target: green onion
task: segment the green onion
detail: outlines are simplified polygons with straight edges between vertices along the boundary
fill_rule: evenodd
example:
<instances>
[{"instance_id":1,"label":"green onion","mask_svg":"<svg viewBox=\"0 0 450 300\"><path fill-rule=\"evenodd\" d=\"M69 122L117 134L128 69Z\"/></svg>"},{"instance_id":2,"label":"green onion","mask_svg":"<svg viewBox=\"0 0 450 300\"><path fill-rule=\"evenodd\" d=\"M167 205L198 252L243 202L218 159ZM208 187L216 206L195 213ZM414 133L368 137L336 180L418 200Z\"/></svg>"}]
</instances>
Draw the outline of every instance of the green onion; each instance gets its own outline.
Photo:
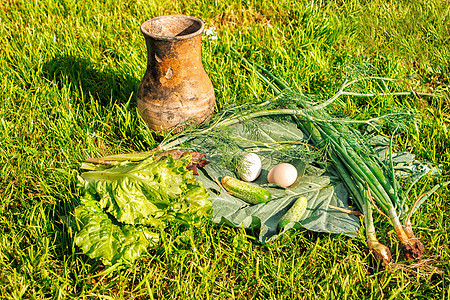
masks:
<instances>
[{"instance_id":1,"label":"green onion","mask_svg":"<svg viewBox=\"0 0 450 300\"><path fill-rule=\"evenodd\" d=\"M329 154L340 177L344 182L364 215L364 219L366 230L366 239L369 249L373 252L375 257L385 265L390 261L390 253L387 247L381 244L376 237L372 214L372 205L377 205L382 212L387 215L395 229L397 236L406 259L411 260L420 258L423 252L423 246L414 235L409 222L406 227L406 231L400 221L397 208L403 208L404 200L401 196L400 187L393 174L386 171L386 167L369 151L370 146L365 143L363 138L357 131L353 130L343 123L334 125L335 121L322 109L343 94L358 96L358 94L345 92L345 88L357 81L344 83L338 93L327 101L315 107L305 101L301 101L302 97L295 97L300 107L296 116L300 127L309 134L315 145L321 147L329 144ZM260 65L253 64L233 50L249 67L255 67L261 71L256 73L266 82L274 81L277 86L273 91L277 94L284 90L291 94L292 90L286 84ZM400 93L403 95L412 93Z\"/></svg>"}]
</instances>

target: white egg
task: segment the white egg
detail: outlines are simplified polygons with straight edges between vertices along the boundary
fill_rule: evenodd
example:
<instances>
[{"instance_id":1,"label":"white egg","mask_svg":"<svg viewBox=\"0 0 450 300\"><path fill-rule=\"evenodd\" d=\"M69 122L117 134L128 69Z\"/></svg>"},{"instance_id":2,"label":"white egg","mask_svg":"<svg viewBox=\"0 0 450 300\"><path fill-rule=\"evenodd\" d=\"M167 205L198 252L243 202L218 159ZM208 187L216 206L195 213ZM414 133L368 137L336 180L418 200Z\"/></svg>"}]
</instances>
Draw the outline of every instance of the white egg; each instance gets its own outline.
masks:
<instances>
[{"instance_id":1,"label":"white egg","mask_svg":"<svg viewBox=\"0 0 450 300\"><path fill-rule=\"evenodd\" d=\"M298 175L297 170L292 164L286 163L280 163L282 164L275 165L269 172L267 178L268 182L271 183L280 185L284 187L288 187L292 185L296 180Z\"/></svg>"},{"instance_id":2,"label":"white egg","mask_svg":"<svg viewBox=\"0 0 450 300\"><path fill-rule=\"evenodd\" d=\"M241 161L239 175L242 180L249 182L253 181L258 178L261 172L261 161L258 155L253 153L249 153L245 155L244 155Z\"/></svg>"}]
</instances>

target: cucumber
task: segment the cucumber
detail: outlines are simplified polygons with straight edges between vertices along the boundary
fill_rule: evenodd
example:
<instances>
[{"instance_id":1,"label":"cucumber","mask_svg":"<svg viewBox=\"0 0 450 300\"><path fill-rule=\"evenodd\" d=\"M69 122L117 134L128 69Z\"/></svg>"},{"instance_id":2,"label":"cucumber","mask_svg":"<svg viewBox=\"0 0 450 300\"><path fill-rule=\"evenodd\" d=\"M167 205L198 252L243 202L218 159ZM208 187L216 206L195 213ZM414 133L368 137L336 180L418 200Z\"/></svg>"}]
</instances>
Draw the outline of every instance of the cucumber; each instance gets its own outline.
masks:
<instances>
[{"instance_id":1,"label":"cucumber","mask_svg":"<svg viewBox=\"0 0 450 300\"><path fill-rule=\"evenodd\" d=\"M291 207L283 216L280 220L279 223L279 228L283 228L288 224L292 222L299 222L306 211L307 205L307 199L304 197L299 197L294 203ZM298 228L298 225L294 226Z\"/></svg>"},{"instance_id":2,"label":"cucumber","mask_svg":"<svg viewBox=\"0 0 450 300\"><path fill-rule=\"evenodd\" d=\"M225 189L227 191L232 195L248 203L253 204L265 203L271 200L271 194L266 190L258 186L254 185L248 183L228 176L224 176L221 180L221 184Z\"/></svg>"}]
</instances>

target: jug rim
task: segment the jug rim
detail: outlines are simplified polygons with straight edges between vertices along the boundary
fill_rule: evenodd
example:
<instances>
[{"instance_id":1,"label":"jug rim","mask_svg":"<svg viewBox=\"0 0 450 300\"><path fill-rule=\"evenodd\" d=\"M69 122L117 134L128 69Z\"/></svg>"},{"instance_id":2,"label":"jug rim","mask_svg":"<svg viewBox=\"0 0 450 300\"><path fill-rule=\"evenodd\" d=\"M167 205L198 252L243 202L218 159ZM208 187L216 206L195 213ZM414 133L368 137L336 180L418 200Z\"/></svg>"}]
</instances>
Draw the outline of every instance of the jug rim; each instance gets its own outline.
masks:
<instances>
[{"instance_id":1,"label":"jug rim","mask_svg":"<svg viewBox=\"0 0 450 300\"><path fill-rule=\"evenodd\" d=\"M140 27L140 29L144 36L147 36L157 40L163 40L167 41L178 40L183 40L191 38L201 34L204 29L204 22L200 19L196 17L186 15L178 14L172 15L166 15L155 17L151 19L145 21ZM180 35L160 35L149 32L148 26L156 21L164 19L175 19L177 18L186 20L187 19L193 21L199 25L198 29L191 33Z\"/></svg>"}]
</instances>

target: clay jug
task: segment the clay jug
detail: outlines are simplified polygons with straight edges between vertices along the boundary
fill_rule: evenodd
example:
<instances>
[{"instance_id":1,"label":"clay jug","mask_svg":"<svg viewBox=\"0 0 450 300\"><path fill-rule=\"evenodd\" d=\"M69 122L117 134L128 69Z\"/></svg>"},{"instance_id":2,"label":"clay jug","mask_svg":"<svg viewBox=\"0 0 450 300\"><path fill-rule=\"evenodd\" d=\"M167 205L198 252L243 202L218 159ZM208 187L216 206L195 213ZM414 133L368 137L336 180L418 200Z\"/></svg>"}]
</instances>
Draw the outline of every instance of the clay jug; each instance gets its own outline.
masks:
<instances>
[{"instance_id":1,"label":"clay jug","mask_svg":"<svg viewBox=\"0 0 450 300\"><path fill-rule=\"evenodd\" d=\"M147 48L147 70L139 86L137 94L137 106L141 115L151 129L161 132L166 132L173 129L177 131L189 122L201 123L209 119L213 112L215 104L215 97L212 83L204 69L201 58L201 37L205 24L198 18L182 15L169 15L152 18L141 25L141 31L144 36Z\"/></svg>"}]
</instances>

